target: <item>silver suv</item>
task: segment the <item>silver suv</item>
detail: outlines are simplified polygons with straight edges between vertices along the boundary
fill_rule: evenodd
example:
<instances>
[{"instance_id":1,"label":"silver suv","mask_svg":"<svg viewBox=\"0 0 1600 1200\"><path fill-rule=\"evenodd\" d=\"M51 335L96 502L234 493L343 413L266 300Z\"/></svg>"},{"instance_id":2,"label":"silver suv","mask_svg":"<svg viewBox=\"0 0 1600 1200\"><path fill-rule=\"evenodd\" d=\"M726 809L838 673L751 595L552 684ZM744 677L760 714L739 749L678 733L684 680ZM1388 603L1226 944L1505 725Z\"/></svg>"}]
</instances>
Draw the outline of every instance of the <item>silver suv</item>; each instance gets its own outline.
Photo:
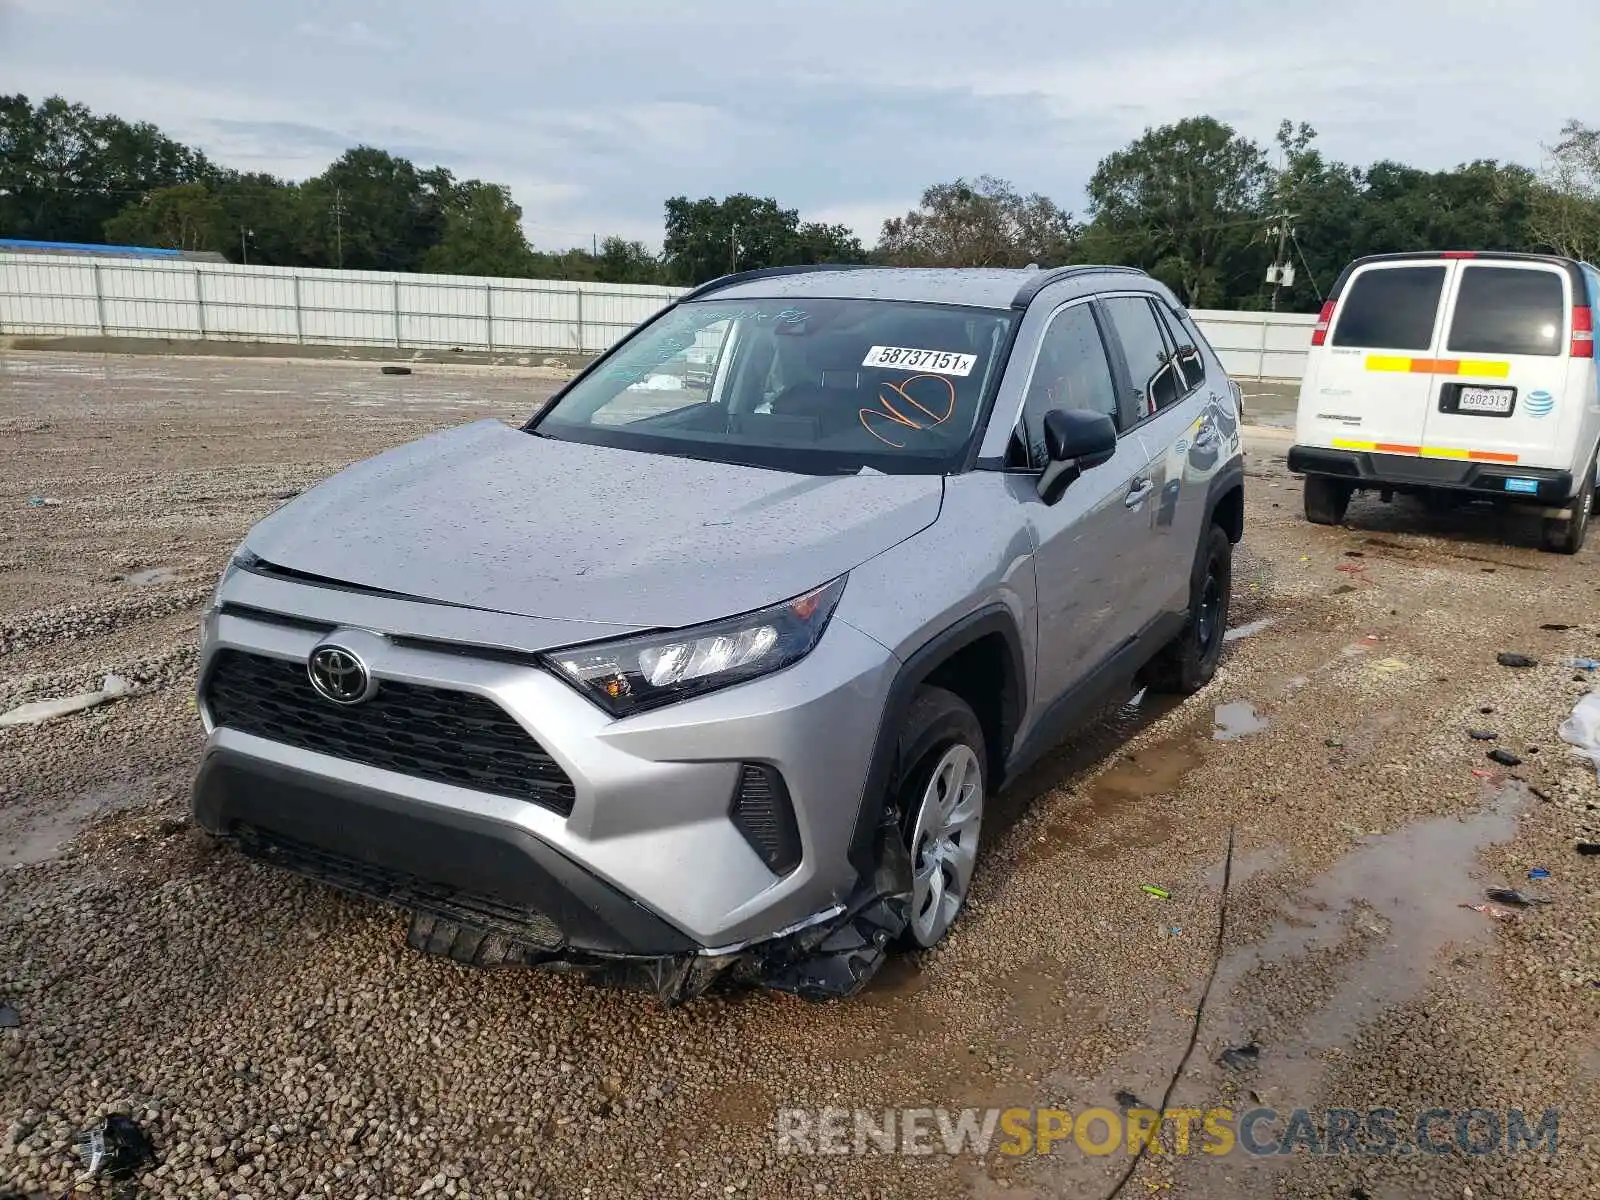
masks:
<instances>
[{"instance_id":1,"label":"silver suv","mask_svg":"<svg viewBox=\"0 0 1600 1200\"><path fill-rule=\"evenodd\" d=\"M647 984L669 1003L731 978L825 998L855 992L897 941L926 948L944 938L968 896L988 799L1088 714L1140 685L1188 694L1209 682L1220 656L1244 504L1238 392L1188 315L1165 287L1134 269L908 270L824 267L745 272L702 286L635 330L518 428L489 419L436 434L350 467L266 517L235 554L204 620L198 702L208 736L192 799L199 824L258 858L411 910L411 945L476 965L557 964Z\"/></svg>"}]
</instances>

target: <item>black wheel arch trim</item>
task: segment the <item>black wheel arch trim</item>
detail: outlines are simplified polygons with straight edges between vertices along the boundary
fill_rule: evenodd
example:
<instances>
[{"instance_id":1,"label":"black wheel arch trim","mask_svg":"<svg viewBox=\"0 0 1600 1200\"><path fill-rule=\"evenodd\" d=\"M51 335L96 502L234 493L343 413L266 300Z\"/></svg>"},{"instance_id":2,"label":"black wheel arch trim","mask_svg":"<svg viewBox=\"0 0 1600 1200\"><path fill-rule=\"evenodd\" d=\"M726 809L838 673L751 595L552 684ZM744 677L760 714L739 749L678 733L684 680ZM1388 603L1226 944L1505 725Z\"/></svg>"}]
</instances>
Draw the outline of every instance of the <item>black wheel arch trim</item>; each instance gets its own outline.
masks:
<instances>
[{"instance_id":1,"label":"black wheel arch trim","mask_svg":"<svg viewBox=\"0 0 1600 1200\"><path fill-rule=\"evenodd\" d=\"M1234 491L1239 491L1243 502L1245 471L1242 459L1234 458L1209 481L1206 505L1204 527L1208 528L1213 522L1218 507L1224 498ZM1240 537L1233 537L1231 530L1229 539L1236 543L1242 539L1243 521L1241 513Z\"/></svg>"},{"instance_id":2,"label":"black wheel arch trim","mask_svg":"<svg viewBox=\"0 0 1600 1200\"><path fill-rule=\"evenodd\" d=\"M1014 615L1002 603L994 602L974 611L932 637L904 660L891 682L880 719L869 768L860 798L847 856L861 877L868 878L876 865L873 861L874 835L895 769L901 725L917 689L941 666L960 651L985 637L999 635L1005 641L1011 661L1007 676L1010 705L1007 711L1020 716L1023 710L1028 676L1021 635ZM1015 728L1005 732L1014 737Z\"/></svg>"}]
</instances>

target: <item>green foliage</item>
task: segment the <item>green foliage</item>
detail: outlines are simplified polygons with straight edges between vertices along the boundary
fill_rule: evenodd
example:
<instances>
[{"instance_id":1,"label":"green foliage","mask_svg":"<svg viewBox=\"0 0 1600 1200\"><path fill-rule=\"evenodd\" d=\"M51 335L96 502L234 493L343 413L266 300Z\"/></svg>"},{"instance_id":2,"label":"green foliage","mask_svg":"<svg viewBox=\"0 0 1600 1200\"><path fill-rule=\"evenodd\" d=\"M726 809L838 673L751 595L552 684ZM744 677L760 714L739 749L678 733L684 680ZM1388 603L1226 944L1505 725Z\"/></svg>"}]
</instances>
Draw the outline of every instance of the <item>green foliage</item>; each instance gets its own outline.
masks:
<instances>
[{"instance_id":1,"label":"green foliage","mask_svg":"<svg viewBox=\"0 0 1600 1200\"><path fill-rule=\"evenodd\" d=\"M1011 267L1063 265L1071 259L1079 231L1069 214L1041 194L1022 196L1009 182L983 175L970 183L964 178L925 189L918 209L884 222L876 253L877 261L891 265L933 267Z\"/></svg>"},{"instance_id":2,"label":"green foliage","mask_svg":"<svg viewBox=\"0 0 1600 1200\"><path fill-rule=\"evenodd\" d=\"M533 256L521 228L522 211L505 186L472 180L451 188L444 214L444 230L441 239L423 254L420 268L433 273L504 277L529 277L533 268Z\"/></svg>"},{"instance_id":3,"label":"green foliage","mask_svg":"<svg viewBox=\"0 0 1600 1200\"><path fill-rule=\"evenodd\" d=\"M1196 307L1220 307L1262 272L1268 260L1259 243L1272 174L1263 148L1211 117L1197 117L1147 131L1127 147L1102 160L1087 187L1094 219L1083 247L1090 257L1141 266L1170 286L1186 304Z\"/></svg>"},{"instance_id":4,"label":"green foliage","mask_svg":"<svg viewBox=\"0 0 1600 1200\"><path fill-rule=\"evenodd\" d=\"M112 243L162 247L190 251L219 250L228 242L229 232L224 205L204 183L188 183L155 190L123 209L121 213L105 222L103 235Z\"/></svg>"},{"instance_id":5,"label":"green foliage","mask_svg":"<svg viewBox=\"0 0 1600 1200\"><path fill-rule=\"evenodd\" d=\"M675 284L694 285L731 272L776 266L826 262L857 263L867 261L864 247L845 227L801 223L797 211L780 208L776 200L739 193L718 201L710 197L696 201L680 196L666 200L664 253L668 279Z\"/></svg>"},{"instance_id":6,"label":"green foliage","mask_svg":"<svg viewBox=\"0 0 1600 1200\"><path fill-rule=\"evenodd\" d=\"M1278 307L1313 312L1343 265L1362 254L1425 249L1530 249L1600 259L1600 130L1569 120L1538 170L1489 160L1434 172L1387 160L1360 167L1325 159L1310 125L1282 122L1272 152L1211 117L1198 116L1153 129L1101 160L1088 184L1090 222L1082 226L1051 199L988 176L936 184L923 191L919 208L885 222L871 261L910 266L1023 266L1095 261L1141 265L1198 307L1264 308L1275 299L1265 274L1281 243L1297 277L1275 296ZM752 194L666 200L664 251L658 259L640 242L607 236L597 250L533 251L521 230L522 213L503 184L457 179L444 167L425 168L376 147L356 146L303 184L220 167L154 128L51 97L36 104L23 95L0 95L0 236L83 242L109 241L215 251L254 263L637 283L696 284L732 271L791 264L868 261L866 249L845 226L801 221L797 211Z\"/></svg>"}]
</instances>

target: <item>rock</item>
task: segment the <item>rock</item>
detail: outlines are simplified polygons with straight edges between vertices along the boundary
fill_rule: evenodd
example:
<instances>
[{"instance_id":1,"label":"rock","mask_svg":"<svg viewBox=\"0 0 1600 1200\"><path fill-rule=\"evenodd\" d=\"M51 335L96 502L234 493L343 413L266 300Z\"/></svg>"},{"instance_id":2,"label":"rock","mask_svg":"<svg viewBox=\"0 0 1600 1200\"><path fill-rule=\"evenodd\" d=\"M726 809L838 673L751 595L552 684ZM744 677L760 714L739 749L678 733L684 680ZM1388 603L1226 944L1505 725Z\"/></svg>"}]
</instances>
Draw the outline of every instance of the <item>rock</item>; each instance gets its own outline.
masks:
<instances>
[{"instance_id":1,"label":"rock","mask_svg":"<svg viewBox=\"0 0 1600 1200\"><path fill-rule=\"evenodd\" d=\"M1490 760L1507 767L1515 767L1521 765L1523 760L1517 755L1502 748L1497 748L1488 752L1487 756Z\"/></svg>"},{"instance_id":2,"label":"rock","mask_svg":"<svg viewBox=\"0 0 1600 1200\"><path fill-rule=\"evenodd\" d=\"M1497 662L1504 667L1522 669L1536 667L1538 664L1538 660L1530 656L1515 652L1500 652L1497 656Z\"/></svg>"}]
</instances>

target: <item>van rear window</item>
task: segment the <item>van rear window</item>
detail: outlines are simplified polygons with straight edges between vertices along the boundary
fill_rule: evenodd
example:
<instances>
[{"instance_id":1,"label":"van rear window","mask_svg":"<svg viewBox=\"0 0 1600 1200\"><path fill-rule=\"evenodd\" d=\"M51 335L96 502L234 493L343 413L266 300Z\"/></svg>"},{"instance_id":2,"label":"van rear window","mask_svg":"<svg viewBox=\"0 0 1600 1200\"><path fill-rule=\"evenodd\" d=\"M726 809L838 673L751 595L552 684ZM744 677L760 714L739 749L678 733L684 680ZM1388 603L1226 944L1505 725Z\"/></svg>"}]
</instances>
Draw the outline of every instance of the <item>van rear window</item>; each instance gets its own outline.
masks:
<instances>
[{"instance_id":1,"label":"van rear window","mask_svg":"<svg viewBox=\"0 0 1600 1200\"><path fill-rule=\"evenodd\" d=\"M1344 347L1425 350L1431 346L1434 323L1447 268L1442 265L1369 269L1357 275L1342 304L1332 336L1332 345Z\"/></svg>"},{"instance_id":2,"label":"van rear window","mask_svg":"<svg viewBox=\"0 0 1600 1200\"><path fill-rule=\"evenodd\" d=\"M1562 352L1565 330L1564 293L1560 276L1552 271L1525 268L1473 266L1463 268L1447 346L1452 351L1515 355L1556 355Z\"/></svg>"}]
</instances>

